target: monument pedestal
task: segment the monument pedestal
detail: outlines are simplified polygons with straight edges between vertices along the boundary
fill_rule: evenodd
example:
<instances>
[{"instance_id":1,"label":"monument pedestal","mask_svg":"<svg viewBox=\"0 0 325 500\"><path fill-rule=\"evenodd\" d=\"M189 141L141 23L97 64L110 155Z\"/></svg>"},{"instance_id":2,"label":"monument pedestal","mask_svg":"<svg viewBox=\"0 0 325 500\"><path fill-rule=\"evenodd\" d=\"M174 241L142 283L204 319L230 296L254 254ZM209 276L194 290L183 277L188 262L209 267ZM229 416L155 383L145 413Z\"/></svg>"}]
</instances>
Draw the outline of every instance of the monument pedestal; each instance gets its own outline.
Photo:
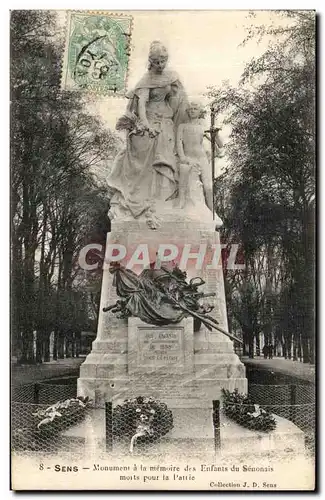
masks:
<instances>
[{"instance_id":1,"label":"monument pedestal","mask_svg":"<svg viewBox=\"0 0 325 500\"><path fill-rule=\"evenodd\" d=\"M212 400L220 398L222 388L233 390L237 387L242 392L247 392L247 381L245 377L245 368L233 351L232 342L223 338L219 340L210 337L218 334L206 333L206 343L202 338L196 343L192 317L182 320L179 324L161 327L149 325L136 318L129 318L127 326L128 338L126 345L103 342L89 354L80 369L80 377L78 381L78 394L91 397L97 404L112 400L117 404L127 398L139 396L151 396L162 400L172 408L193 408L212 407Z\"/></svg>"},{"instance_id":2,"label":"monument pedestal","mask_svg":"<svg viewBox=\"0 0 325 500\"><path fill-rule=\"evenodd\" d=\"M227 336L216 331L210 331L203 325L195 333L193 318L189 316L176 324L164 326L149 325L138 318L120 319L111 313L104 313L103 308L115 303L118 297L107 265L103 272L102 290L98 334L92 346L92 351L81 366L78 382L78 395L88 396L101 406L107 401L112 401L114 406L128 398L139 396L154 397L166 403L174 414L174 429L167 437L178 442L194 439L198 432L202 439L203 451L213 451L212 401L221 398L221 388L247 393L247 383L244 366L234 352L233 343ZM174 215L174 220L163 224L158 231L150 230L143 221L130 221L126 223L115 223L107 239L106 260L110 260L113 245L122 245L128 250L122 265L129 263L140 248L144 257L147 247L149 262L154 262L161 245L172 245L178 252L177 258L180 268L186 269L188 280L198 276L205 281L204 292L216 294L206 302L214 304L213 316L224 330L228 330L222 267L216 268L216 253L220 244L219 235L213 223L195 223L185 220L177 220ZM141 272L143 267L135 265L134 272Z\"/></svg>"}]
</instances>

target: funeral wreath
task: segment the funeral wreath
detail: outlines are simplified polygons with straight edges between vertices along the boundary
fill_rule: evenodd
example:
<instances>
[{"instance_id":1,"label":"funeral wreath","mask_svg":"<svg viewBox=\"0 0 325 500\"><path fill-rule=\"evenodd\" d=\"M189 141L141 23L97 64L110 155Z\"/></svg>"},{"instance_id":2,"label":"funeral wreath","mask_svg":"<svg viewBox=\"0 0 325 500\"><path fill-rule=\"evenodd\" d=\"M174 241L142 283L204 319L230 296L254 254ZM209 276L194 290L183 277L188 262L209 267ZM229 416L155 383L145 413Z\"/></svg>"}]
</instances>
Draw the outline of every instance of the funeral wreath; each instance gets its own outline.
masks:
<instances>
[{"instance_id":1,"label":"funeral wreath","mask_svg":"<svg viewBox=\"0 0 325 500\"><path fill-rule=\"evenodd\" d=\"M226 389L222 389L223 403L223 410L226 416L233 420L240 425L249 429L267 432L274 430L276 426L276 422L274 417L268 410L257 404L254 404L250 397L244 394L239 393L238 389L236 389L232 392Z\"/></svg>"},{"instance_id":2,"label":"funeral wreath","mask_svg":"<svg viewBox=\"0 0 325 500\"><path fill-rule=\"evenodd\" d=\"M166 404L151 397L144 397L140 396L132 399L127 399L121 404L115 407L113 411L113 436L130 440L130 451L132 454L135 443L136 445L152 442L167 434L173 427L173 416L171 411Z\"/></svg>"}]
</instances>

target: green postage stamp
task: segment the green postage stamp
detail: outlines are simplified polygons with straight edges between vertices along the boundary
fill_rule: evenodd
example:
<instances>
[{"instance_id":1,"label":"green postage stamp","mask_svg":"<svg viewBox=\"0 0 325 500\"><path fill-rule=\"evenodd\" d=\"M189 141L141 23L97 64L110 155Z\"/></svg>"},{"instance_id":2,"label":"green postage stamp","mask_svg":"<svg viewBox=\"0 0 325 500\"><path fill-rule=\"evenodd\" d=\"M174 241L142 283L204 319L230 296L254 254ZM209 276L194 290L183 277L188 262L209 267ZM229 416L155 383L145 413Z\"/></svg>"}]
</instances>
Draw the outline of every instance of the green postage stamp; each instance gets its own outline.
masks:
<instances>
[{"instance_id":1,"label":"green postage stamp","mask_svg":"<svg viewBox=\"0 0 325 500\"><path fill-rule=\"evenodd\" d=\"M63 63L61 85L64 90L82 90L102 95L124 95L126 87L130 49L130 43L132 23L132 17L120 14L115 14L108 12L72 11L67 14L66 41Z\"/></svg>"}]
</instances>

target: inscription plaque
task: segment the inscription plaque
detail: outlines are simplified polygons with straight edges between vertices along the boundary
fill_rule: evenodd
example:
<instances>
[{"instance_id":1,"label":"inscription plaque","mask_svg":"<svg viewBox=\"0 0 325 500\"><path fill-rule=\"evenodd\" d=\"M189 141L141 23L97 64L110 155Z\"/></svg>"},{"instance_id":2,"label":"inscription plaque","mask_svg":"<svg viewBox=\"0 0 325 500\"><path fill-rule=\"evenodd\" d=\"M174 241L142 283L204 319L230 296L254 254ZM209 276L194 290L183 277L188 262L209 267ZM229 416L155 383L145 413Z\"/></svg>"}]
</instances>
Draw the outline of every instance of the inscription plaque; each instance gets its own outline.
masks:
<instances>
[{"instance_id":1,"label":"inscription plaque","mask_svg":"<svg viewBox=\"0 0 325 500\"><path fill-rule=\"evenodd\" d=\"M149 325L143 322L138 318L128 318L128 369L129 373L152 373L156 371L163 373L178 373L191 372L194 370L193 323L193 318L186 318L176 325L160 326Z\"/></svg>"},{"instance_id":2,"label":"inscription plaque","mask_svg":"<svg viewBox=\"0 0 325 500\"><path fill-rule=\"evenodd\" d=\"M160 366L166 364L173 364L184 365L183 335L183 329L157 329L155 330L143 328L139 328L138 333L138 362L144 365L149 365L156 364Z\"/></svg>"}]
</instances>

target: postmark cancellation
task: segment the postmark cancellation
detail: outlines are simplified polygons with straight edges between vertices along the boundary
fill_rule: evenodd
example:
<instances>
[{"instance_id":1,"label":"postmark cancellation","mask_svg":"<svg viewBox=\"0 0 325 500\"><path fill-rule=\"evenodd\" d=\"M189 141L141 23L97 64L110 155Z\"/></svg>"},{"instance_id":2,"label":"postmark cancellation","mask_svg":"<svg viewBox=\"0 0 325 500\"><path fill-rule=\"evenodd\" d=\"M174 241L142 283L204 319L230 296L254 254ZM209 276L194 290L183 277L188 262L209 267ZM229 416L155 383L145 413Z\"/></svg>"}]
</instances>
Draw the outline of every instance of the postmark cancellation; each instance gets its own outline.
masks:
<instances>
[{"instance_id":1,"label":"postmark cancellation","mask_svg":"<svg viewBox=\"0 0 325 500\"><path fill-rule=\"evenodd\" d=\"M109 12L69 11L67 15L65 49L62 66L61 87L66 90L91 92L100 95L124 95L126 90L128 71L132 25L132 16Z\"/></svg>"}]
</instances>

